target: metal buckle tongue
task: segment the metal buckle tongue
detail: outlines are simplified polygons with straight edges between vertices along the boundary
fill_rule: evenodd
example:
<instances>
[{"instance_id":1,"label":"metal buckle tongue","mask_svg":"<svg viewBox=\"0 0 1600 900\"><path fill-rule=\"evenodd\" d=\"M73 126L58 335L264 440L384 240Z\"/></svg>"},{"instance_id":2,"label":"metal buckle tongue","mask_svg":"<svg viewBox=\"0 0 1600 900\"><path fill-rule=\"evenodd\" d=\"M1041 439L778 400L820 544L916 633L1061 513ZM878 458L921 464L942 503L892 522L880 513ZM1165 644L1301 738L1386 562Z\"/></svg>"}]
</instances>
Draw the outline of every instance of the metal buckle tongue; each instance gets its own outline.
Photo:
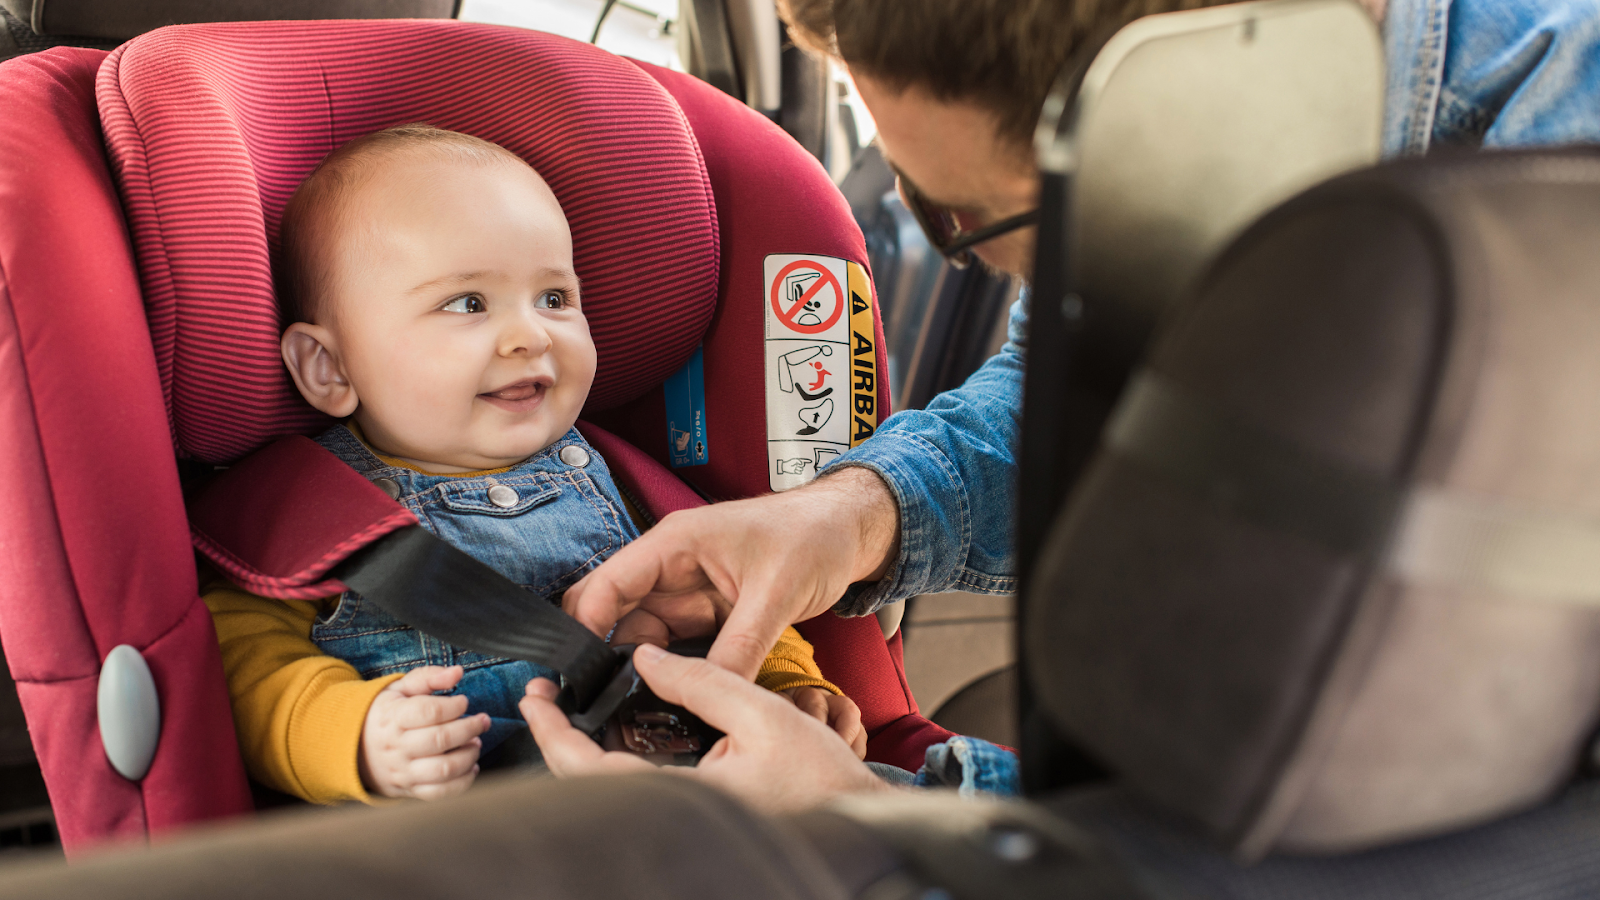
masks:
<instances>
[{"instance_id":1,"label":"metal buckle tongue","mask_svg":"<svg viewBox=\"0 0 1600 900\"><path fill-rule=\"evenodd\" d=\"M587 710L567 712L572 725L609 749L630 751L664 763L693 765L723 734L687 710L658 698L637 674L632 659L634 645L620 645L613 648L624 661ZM709 649L710 638L677 641L667 649L679 655L703 658ZM563 709L568 709L572 701L569 692L563 691Z\"/></svg>"}]
</instances>

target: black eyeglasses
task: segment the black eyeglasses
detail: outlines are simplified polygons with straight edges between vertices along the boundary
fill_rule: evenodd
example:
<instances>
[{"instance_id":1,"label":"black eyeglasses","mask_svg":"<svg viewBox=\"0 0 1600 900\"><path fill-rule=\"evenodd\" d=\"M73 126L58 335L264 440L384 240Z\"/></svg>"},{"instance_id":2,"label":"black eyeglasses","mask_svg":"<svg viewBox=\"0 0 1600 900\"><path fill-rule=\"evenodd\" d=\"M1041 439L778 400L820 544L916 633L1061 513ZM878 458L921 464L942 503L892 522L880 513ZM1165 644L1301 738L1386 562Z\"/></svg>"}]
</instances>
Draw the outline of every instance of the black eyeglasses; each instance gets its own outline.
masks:
<instances>
[{"instance_id":1,"label":"black eyeglasses","mask_svg":"<svg viewBox=\"0 0 1600 900\"><path fill-rule=\"evenodd\" d=\"M919 224L932 247L942 254L954 268L963 269L971 264L973 256L970 249L976 245L1038 222L1040 213L1037 209L1014 216L969 232L963 231L954 212L927 199L906 176L895 167L891 167L895 173L900 196Z\"/></svg>"}]
</instances>

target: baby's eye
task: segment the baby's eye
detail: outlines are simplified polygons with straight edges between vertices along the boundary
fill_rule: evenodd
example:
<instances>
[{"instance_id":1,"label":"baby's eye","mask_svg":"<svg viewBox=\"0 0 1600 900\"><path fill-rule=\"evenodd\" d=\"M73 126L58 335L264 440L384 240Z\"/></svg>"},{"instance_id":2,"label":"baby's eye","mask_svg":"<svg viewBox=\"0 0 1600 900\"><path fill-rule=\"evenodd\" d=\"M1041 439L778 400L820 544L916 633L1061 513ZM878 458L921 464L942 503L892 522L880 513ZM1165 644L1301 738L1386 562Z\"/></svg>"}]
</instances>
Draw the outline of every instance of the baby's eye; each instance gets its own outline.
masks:
<instances>
[{"instance_id":1,"label":"baby's eye","mask_svg":"<svg viewBox=\"0 0 1600 900\"><path fill-rule=\"evenodd\" d=\"M486 312L487 308L482 296L474 293L460 296L452 299L441 308L444 311L456 313L479 313Z\"/></svg>"},{"instance_id":2,"label":"baby's eye","mask_svg":"<svg viewBox=\"0 0 1600 900\"><path fill-rule=\"evenodd\" d=\"M568 299L565 292L552 290L541 293L536 299L535 307L539 309L562 309L568 305Z\"/></svg>"}]
</instances>

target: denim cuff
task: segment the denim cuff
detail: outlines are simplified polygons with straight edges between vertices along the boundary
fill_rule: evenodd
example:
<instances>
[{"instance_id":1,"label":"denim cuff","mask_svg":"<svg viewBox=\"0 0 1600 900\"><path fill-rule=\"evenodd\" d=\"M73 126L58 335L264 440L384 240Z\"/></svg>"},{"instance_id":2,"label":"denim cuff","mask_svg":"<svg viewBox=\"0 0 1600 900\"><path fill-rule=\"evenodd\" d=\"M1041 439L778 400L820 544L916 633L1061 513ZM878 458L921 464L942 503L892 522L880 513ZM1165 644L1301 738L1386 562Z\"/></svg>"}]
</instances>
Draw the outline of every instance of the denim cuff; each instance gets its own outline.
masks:
<instances>
[{"instance_id":1,"label":"denim cuff","mask_svg":"<svg viewBox=\"0 0 1600 900\"><path fill-rule=\"evenodd\" d=\"M956 467L938 447L919 435L896 431L889 427L881 430L870 440L838 457L825 471L854 466L869 469L880 476L893 494L899 511L900 540L897 554L880 582L854 584L833 608L839 616L866 616L886 604L920 594L948 590L957 579L957 570L968 555L972 526L966 490Z\"/></svg>"},{"instance_id":2,"label":"denim cuff","mask_svg":"<svg viewBox=\"0 0 1600 900\"><path fill-rule=\"evenodd\" d=\"M961 797L970 797L981 795L1016 796L1020 795L1020 767L1016 755L989 742L972 737L956 736L945 742L928 747L925 754L925 763L916 776L914 784L920 787L956 788Z\"/></svg>"}]
</instances>

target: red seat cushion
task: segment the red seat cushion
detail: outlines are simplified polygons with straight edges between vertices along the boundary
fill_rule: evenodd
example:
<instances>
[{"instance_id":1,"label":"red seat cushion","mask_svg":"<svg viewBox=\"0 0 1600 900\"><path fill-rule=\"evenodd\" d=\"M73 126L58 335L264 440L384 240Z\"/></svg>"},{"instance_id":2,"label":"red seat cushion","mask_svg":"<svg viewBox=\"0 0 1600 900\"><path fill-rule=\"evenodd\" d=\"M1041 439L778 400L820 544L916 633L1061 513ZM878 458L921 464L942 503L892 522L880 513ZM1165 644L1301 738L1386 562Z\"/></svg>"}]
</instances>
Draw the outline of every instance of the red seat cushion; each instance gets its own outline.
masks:
<instances>
[{"instance_id":1,"label":"red seat cushion","mask_svg":"<svg viewBox=\"0 0 1600 900\"><path fill-rule=\"evenodd\" d=\"M176 445L184 454L218 463L234 460L277 435L318 430L327 423L297 395L280 362L269 253L282 209L298 184L327 153L354 138L395 124L423 121L497 142L527 159L547 180L569 217L587 313L600 360L587 411L601 410L637 398L678 368L701 339L716 305L719 267L716 210L695 138L673 99L637 66L590 46L539 32L455 22L411 21L227 23L165 28L114 51L98 74L97 95L109 153L124 201Z\"/></svg>"}]
</instances>

